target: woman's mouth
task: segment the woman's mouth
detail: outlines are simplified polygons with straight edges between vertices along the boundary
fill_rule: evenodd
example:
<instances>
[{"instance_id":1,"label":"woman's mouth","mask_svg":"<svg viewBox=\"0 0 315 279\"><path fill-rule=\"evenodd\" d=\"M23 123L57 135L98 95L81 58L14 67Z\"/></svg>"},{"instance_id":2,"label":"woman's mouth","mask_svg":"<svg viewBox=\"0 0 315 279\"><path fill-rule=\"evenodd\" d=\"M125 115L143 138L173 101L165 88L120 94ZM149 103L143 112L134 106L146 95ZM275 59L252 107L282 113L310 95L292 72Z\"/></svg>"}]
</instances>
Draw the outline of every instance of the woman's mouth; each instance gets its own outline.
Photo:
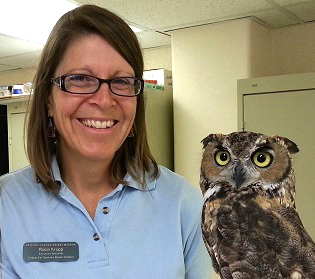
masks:
<instances>
[{"instance_id":1,"label":"woman's mouth","mask_svg":"<svg viewBox=\"0 0 315 279\"><path fill-rule=\"evenodd\" d=\"M84 126L99 129L106 129L110 128L116 124L118 122L113 120L102 121L98 120L93 120L85 119L83 120L79 120Z\"/></svg>"}]
</instances>

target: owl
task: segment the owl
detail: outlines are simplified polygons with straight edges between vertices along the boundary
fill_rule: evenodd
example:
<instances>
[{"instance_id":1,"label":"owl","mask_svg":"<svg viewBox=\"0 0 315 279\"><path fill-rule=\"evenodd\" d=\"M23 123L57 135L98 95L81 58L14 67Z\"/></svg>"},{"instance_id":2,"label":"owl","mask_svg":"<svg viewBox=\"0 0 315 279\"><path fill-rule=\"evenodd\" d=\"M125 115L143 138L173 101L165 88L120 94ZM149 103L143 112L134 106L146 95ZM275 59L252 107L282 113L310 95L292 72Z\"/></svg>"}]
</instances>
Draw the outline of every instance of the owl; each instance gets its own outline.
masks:
<instances>
[{"instance_id":1,"label":"owl","mask_svg":"<svg viewBox=\"0 0 315 279\"><path fill-rule=\"evenodd\" d=\"M211 134L202 140L203 146L203 153L201 166L200 185L204 198L204 202L202 214L202 231L204 242L212 260L215 271L224 279L315 279L315 245L303 226L295 206L295 179L291 155L299 151L297 145L287 138L278 136L269 136L252 132L235 132L227 135L217 134Z\"/></svg>"}]
</instances>

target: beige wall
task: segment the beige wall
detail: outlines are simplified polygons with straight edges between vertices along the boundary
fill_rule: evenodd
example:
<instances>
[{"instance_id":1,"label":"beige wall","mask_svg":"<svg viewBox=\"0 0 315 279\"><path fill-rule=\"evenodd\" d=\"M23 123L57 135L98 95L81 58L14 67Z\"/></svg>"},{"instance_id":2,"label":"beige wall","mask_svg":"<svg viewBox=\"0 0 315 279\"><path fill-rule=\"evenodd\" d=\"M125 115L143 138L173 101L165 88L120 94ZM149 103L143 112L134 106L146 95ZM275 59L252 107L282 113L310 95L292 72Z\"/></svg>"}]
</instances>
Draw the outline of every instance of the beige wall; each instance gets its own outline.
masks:
<instances>
[{"instance_id":1,"label":"beige wall","mask_svg":"<svg viewBox=\"0 0 315 279\"><path fill-rule=\"evenodd\" d=\"M237 79L294 73L315 71L315 23L289 27L275 30L271 30L249 19L243 19L217 24L213 24L176 31L172 33L172 50L175 132L175 171L185 176L197 187L199 183L199 171L202 148L200 142L208 133L227 133L237 130Z\"/></svg>"},{"instance_id":2,"label":"beige wall","mask_svg":"<svg viewBox=\"0 0 315 279\"><path fill-rule=\"evenodd\" d=\"M144 62L145 70L155 69L164 68L162 69L172 70L172 61L171 50L171 46L165 46L163 47L151 48L143 50Z\"/></svg>"},{"instance_id":3,"label":"beige wall","mask_svg":"<svg viewBox=\"0 0 315 279\"><path fill-rule=\"evenodd\" d=\"M251 25L250 34L251 39L250 42L251 46L249 56L250 54L250 77L258 77L271 75L275 74L272 63L272 47L271 40L273 31L253 21L251 21L250 27Z\"/></svg>"},{"instance_id":4,"label":"beige wall","mask_svg":"<svg viewBox=\"0 0 315 279\"><path fill-rule=\"evenodd\" d=\"M30 68L30 69L19 70L4 72L5 73L0 73L0 85L4 85L21 84L34 81L33 80L33 78L35 74L35 70L34 68Z\"/></svg>"},{"instance_id":5,"label":"beige wall","mask_svg":"<svg viewBox=\"0 0 315 279\"><path fill-rule=\"evenodd\" d=\"M315 22L306 24L278 29L272 31L272 51L273 49L272 57L274 72L275 75L307 72L315 72Z\"/></svg>"},{"instance_id":6,"label":"beige wall","mask_svg":"<svg viewBox=\"0 0 315 279\"><path fill-rule=\"evenodd\" d=\"M201 146L200 141L210 133L228 133L237 129L237 79L247 78L250 74L251 64L250 52L251 48L250 30L252 22L248 19L209 25L176 31L172 35L173 80L175 131L175 171L184 176L198 188L199 170L201 155Z\"/></svg>"}]
</instances>

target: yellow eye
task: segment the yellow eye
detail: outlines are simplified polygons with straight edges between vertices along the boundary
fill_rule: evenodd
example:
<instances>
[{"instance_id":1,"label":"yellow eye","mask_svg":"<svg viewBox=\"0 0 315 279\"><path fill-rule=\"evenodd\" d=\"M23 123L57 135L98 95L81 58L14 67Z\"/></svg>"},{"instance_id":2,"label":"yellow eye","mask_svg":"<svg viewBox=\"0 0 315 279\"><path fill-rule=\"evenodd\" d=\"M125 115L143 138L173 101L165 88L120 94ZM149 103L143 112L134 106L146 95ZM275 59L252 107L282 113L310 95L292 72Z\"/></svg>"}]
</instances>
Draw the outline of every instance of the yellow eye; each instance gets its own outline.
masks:
<instances>
[{"instance_id":1,"label":"yellow eye","mask_svg":"<svg viewBox=\"0 0 315 279\"><path fill-rule=\"evenodd\" d=\"M272 161L272 157L271 154L261 151L255 152L252 158L253 163L257 166L262 168L266 167L270 165Z\"/></svg>"},{"instance_id":2,"label":"yellow eye","mask_svg":"<svg viewBox=\"0 0 315 279\"><path fill-rule=\"evenodd\" d=\"M217 151L215 155L215 160L218 165L223 166L227 165L230 161L230 156L229 152L225 151Z\"/></svg>"}]
</instances>

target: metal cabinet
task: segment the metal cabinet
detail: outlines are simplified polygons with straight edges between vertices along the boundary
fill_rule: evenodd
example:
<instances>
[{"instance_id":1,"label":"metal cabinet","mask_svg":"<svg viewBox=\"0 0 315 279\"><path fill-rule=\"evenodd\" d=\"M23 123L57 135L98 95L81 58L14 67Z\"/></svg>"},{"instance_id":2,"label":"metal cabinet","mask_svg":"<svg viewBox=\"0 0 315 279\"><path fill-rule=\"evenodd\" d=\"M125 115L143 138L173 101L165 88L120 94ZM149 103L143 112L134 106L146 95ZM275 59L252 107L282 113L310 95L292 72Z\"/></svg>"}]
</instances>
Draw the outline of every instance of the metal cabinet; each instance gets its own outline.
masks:
<instances>
[{"instance_id":1,"label":"metal cabinet","mask_svg":"<svg viewBox=\"0 0 315 279\"><path fill-rule=\"evenodd\" d=\"M315 152L313 145L315 138L315 112L314 108L315 102L315 73L306 73L304 74L296 74L241 80L238 81L239 115L239 128L241 129L259 132L270 135L276 135L284 136L292 140L298 145L300 152L293 155L293 162L296 173L296 203L297 209L304 224L313 239L315 239L315 225L313 213L315 209L314 197L315 197L314 177L315 164L314 160Z\"/></svg>"}]
</instances>

